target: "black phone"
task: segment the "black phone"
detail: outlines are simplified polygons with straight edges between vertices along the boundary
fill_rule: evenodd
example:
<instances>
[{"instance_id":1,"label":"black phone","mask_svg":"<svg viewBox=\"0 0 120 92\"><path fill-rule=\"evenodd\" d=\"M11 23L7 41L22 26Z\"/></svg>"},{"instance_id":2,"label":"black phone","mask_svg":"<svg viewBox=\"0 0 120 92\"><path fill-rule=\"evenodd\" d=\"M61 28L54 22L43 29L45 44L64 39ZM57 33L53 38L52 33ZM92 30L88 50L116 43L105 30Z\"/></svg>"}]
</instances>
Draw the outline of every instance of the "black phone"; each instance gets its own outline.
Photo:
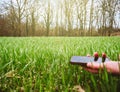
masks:
<instances>
[{"instance_id":1,"label":"black phone","mask_svg":"<svg viewBox=\"0 0 120 92\"><path fill-rule=\"evenodd\" d=\"M89 56L72 56L70 62L72 64L76 65L87 66L85 65L89 62L95 62L102 63L102 57L100 57L96 60L98 61L94 61L94 57L92 56L87 57ZM111 61L109 58L107 58L106 57L105 62Z\"/></svg>"}]
</instances>

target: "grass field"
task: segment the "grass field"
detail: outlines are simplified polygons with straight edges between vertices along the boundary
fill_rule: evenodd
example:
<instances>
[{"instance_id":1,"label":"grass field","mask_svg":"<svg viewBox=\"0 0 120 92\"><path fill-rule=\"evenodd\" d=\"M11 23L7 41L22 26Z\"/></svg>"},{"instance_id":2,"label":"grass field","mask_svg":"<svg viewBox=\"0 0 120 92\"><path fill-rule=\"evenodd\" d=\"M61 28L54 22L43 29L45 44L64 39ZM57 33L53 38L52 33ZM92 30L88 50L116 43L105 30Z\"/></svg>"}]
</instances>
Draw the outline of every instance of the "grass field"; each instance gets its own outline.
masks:
<instances>
[{"instance_id":1,"label":"grass field","mask_svg":"<svg viewBox=\"0 0 120 92\"><path fill-rule=\"evenodd\" d=\"M0 40L0 91L7 92L11 92L15 91L20 92L77 92L72 89L77 85L79 85L87 92L119 92L118 86L120 86L120 76L114 76L104 71L100 74L92 74L86 71L81 67L76 65L72 65L69 63L71 56L76 55L86 56L89 52L92 56L95 51L99 52L99 56L103 52L105 52L110 59L113 60L118 60L118 54L120 54L120 37L82 37L84 38L76 37L39 37L41 38L37 37L31 38L33 37L24 38L26 37L20 38L8 37L1 37Z\"/></svg>"}]
</instances>

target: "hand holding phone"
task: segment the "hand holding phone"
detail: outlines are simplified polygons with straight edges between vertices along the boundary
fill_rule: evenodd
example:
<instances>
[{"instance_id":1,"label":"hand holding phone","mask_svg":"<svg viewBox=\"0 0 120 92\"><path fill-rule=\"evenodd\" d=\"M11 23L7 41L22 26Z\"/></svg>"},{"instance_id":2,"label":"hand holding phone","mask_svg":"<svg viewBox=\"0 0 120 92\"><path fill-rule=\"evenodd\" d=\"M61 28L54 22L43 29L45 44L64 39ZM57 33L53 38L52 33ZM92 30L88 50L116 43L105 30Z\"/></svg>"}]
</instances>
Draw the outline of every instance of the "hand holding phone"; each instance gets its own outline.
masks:
<instances>
[{"instance_id":1,"label":"hand holding phone","mask_svg":"<svg viewBox=\"0 0 120 92\"><path fill-rule=\"evenodd\" d=\"M96 58L92 56L87 57L89 56L72 56L70 62L72 64L76 65L87 66L85 65L89 62L95 62L102 63L104 58L104 62L112 61L108 58L99 57L98 59L94 59Z\"/></svg>"}]
</instances>

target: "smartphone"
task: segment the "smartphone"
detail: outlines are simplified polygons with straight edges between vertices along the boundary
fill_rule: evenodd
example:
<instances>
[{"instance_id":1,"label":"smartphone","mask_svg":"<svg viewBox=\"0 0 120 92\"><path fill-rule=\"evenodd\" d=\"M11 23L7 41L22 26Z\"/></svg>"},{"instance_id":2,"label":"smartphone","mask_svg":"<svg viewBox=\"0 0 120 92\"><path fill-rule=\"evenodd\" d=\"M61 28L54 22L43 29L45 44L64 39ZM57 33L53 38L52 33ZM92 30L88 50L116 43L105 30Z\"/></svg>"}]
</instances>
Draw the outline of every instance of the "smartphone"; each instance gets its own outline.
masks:
<instances>
[{"instance_id":1,"label":"smartphone","mask_svg":"<svg viewBox=\"0 0 120 92\"><path fill-rule=\"evenodd\" d=\"M70 62L72 64L76 65L87 66L85 65L89 62L95 62L102 63L102 57L99 57L97 61L94 61L94 57L93 56L87 57L89 56L72 56ZM107 58L106 57L105 62L111 61L109 58Z\"/></svg>"}]
</instances>

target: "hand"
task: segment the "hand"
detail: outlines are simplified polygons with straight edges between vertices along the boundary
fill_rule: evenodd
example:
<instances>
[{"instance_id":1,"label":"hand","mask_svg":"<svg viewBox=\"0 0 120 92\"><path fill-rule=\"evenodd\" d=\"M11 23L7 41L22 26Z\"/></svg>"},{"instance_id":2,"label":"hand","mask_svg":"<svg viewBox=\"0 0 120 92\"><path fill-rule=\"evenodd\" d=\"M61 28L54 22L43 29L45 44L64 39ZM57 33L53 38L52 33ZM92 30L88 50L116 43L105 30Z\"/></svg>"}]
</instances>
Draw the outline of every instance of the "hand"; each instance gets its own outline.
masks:
<instances>
[{"instance_id":1,"label":"hand","mask_svg":"<svg viewBox=\"0 0 120 92\"><path fill-rule=\"evenodd\" d=\"M93 62L89 62L87 63L87 67L85 69L90 72L94 73L98 73L100 69L102 70L106 68L106 69L108 73L116 74L120 74L120 62L114 61L110 61L108 62L101 63Z\"/></svg>"}]
</instances>

